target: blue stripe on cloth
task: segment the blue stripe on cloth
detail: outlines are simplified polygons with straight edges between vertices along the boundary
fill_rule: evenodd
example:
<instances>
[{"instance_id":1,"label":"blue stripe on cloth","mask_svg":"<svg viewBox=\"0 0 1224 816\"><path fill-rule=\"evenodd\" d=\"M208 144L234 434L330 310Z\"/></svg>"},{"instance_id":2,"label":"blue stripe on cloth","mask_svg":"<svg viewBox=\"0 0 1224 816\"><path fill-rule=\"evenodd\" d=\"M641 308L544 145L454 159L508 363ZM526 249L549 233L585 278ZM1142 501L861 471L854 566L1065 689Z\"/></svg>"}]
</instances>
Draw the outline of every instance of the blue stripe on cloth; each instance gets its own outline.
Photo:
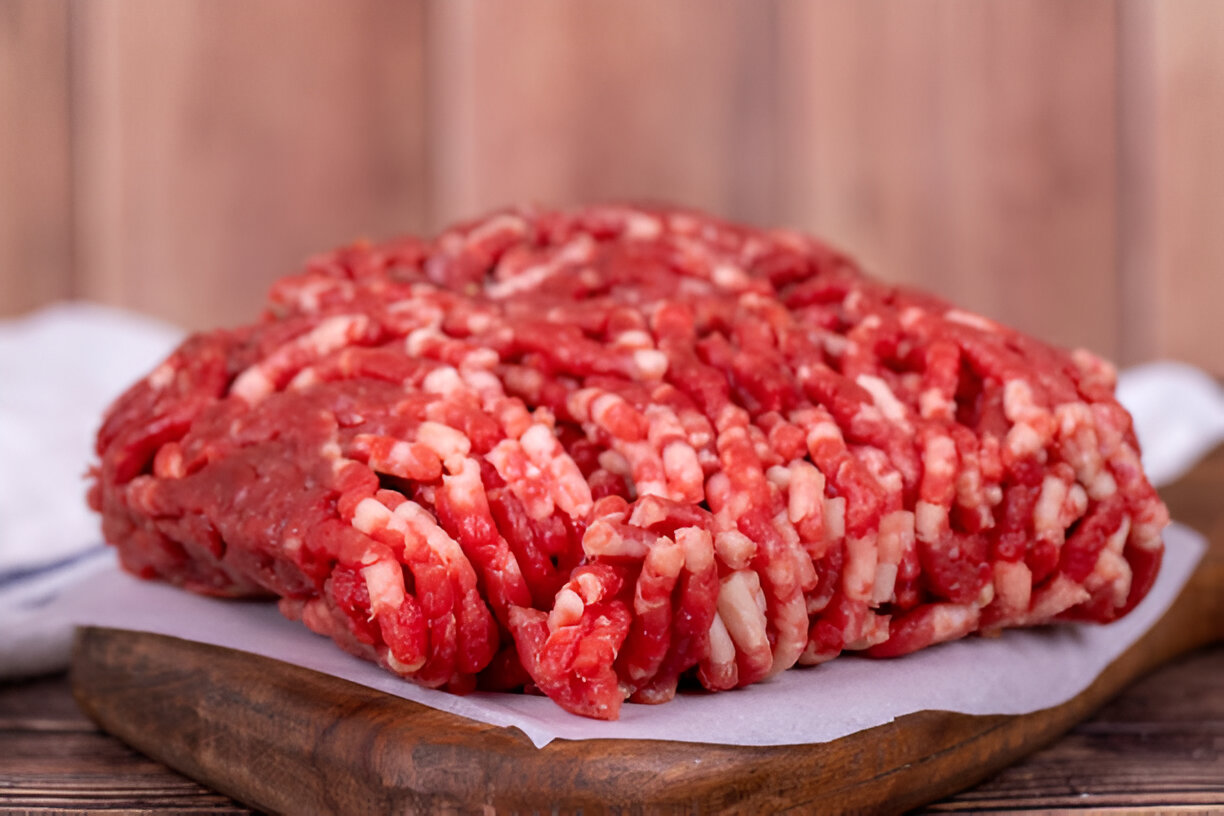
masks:
<instances>
[{"instance_id":1,"label":"blue stripe on cloth","mask_svg":"<svg viewBox=\"0 0 1224 816\"><path fill-rule=\"evenodd\" d=\"M21 582L29 578L63 569L95 557L100 553L107 551L108 547L104 544L97 544L59 560L34 567L19 568L5 572L0 572L0 591L4 591L9 585Z\"/></svg>"},{"instance_id":2,"label":"blue stripe on cloth","mask_svg":"<svg viewBox=\"0 0 1224 816\"><path fill-rule=\"evenodd\" d=\"M64 587L95 570L111 557L111 548L104 545L98 545L64 559L36 568L11 571L0 576L0 613L7 609L27 609L39 607L53 600Z\"/></svg>"}]
</instances>

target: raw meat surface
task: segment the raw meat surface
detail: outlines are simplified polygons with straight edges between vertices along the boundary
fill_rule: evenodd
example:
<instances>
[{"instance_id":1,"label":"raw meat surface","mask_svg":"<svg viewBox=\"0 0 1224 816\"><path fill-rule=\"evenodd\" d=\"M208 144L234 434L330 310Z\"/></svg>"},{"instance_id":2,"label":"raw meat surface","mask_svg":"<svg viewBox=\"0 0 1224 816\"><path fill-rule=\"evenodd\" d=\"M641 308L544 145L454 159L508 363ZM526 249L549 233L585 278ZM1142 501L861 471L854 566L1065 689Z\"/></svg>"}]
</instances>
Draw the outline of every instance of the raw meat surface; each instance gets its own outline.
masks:
<instances>
[{"instance_id":1,"label":"raw meat surface","mask_svg":"<svg viewBox=\"0 0 1224 816\"><path fill-rule=\"evenodd\" d=\"M1129 611L1153 585L1167 512L1141 470L1130 418L1113 397L1113 368L1087 351L1064 352L930 296L876 282L831 248L794 232L752 230L686 211L608 206L566 212L513 210L454 227L434 238L352 246L317 258L273 287L266 313L256 325L195 335L112 405L99 432L91 500L126 570L213 595L278 597L283 613L412 682L462 693L477 688L540 691L578 715L615 719L623 701L664 703L685 683L726 690L853 651L886 658L973 633L1070 619L1107 622Z\"/></svg>"}]
</instances>

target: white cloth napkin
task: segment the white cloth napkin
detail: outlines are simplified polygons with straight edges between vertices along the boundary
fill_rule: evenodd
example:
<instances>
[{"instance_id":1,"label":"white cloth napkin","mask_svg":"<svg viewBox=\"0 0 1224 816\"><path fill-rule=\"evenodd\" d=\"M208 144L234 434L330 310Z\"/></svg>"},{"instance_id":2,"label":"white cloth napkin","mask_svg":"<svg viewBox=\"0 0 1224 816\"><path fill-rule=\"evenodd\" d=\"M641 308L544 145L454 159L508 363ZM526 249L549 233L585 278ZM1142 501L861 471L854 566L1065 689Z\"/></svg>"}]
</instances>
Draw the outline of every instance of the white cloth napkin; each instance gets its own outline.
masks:
<instances>
[{"instance_id":1,"label":"white cloth napkin","mask_svg":"<svg viewBox=\"0 0 1224 816\"><path fill-rule=\"evenodd\" d=\"M149 318L96 305L63 302L22 318L0 321L0 677L25 675L57 670L66 665L71 628L67 621L49 619L38 612L64 587L114 560L113 553L101 543L98 517L85 505L86 471L93 462L93 437L105 408L126 387L153 368L179 341L182 331Z\"/></svg>"},{"instance_id":2,"label":"white cloth napkin","mask_svg":"<svg viewBox=\"0 0 1224 816\"><path fill-rule=\"evenodd\" d=\"M178 341L182 332L147 318L86 304L62 304L18 320L0 321L0 677L29 675L63 668L67 661L72 621L54 612L60 590L94 571L113 564L113 554L100 544L97 518L85 508L83 474L92 461L92 437L105 406L128 385L151 369ZM1147 470L1157 484L1174 480L1224 436L1224 390L1202 371L1177 363L1153 363L1123 373L1118 396L1134 415Z\"/></svg>"}]
</instances>

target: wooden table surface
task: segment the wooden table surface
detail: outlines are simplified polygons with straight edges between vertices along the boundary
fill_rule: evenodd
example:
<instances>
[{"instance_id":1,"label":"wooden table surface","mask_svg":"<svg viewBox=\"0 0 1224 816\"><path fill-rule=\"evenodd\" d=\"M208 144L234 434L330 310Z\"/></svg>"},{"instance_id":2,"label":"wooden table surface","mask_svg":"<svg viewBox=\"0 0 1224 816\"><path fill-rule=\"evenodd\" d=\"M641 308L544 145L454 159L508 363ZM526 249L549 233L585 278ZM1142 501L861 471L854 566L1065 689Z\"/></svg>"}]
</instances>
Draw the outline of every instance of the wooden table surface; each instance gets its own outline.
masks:
<instances>
[{"instance_id":1,"label":"wooden table surface","mask_svg":"<svg viewBox=\"0 0 1224 816\"><path fill-rule=\"evenodd\" d=\"M1020 812L1059 809L1123 812L1224 812L1224 643L1186 655L1140 681L1047 748L1006 769L980 785L929 806L929 811ZM141 755L101 731L77 709L64 674L30 681L0 684L0 812L63 812L237 814L252 811ZM1219 539L1224 530L1224 449L1223 445L1196 468L1197 477L1162 491L1175 516Z\"/></svg>"},{"instance_id":2,"label":"wooden table surface","mask_svg":"<svg viewBox=\"0 0 1224 816\"><path fill-rule=\"evenodd\" d=\"M932 805L931 812L1005 810L1011 813L1055 808L1167 810L1173 812L1224 810L1224 646L1218 645L1187 656L1147 677L1051 746L1016 764L979 786ZM32 681L0 685L0 813L14 810L216 814L245 814L251 811L140 755L98 729L76 709L64 675Z\"/></svg>"}]
</instances>

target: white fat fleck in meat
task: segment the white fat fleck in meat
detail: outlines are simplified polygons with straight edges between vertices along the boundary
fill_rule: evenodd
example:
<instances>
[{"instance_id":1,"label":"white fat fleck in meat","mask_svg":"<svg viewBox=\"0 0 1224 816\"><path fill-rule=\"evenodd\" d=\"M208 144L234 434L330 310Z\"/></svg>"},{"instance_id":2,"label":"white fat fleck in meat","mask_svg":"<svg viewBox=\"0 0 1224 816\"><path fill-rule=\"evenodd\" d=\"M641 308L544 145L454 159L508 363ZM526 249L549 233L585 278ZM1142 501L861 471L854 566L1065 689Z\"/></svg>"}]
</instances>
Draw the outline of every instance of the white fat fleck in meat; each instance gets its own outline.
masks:
<instances>
[{"instance_id":1,"label":"white fat fleck in meat","mask_svg":"<svg viewBox=\"0 0 1224 816\"><path fill-rule=\"evenodd\" d=\"M1072 483L1069 487L1059 515L1059 525L1065 529L1070 527L1075 521L1083 516L1088 507L1088 494L1080 484Z\"/></svg>"},{"instance_id":2,"label":"white fat fleck in meat","mask_svg":"<svg viewBox=\"0 0 1224 816\"><path fill-rule=\"evenodd\" d=\"M1043 480L1041 489L1034 507L1033 518L1034 533L1038 539L1056 543L1063 543L1066 528L1059 521L1068 492L1068 484L1055 475L1049 474Z\"/></svg>"},{"instance_id":3,"label":"white fat fleck in meat","mask_svg":"<svg viewBox=\"0 0 1224 816\"><path fill-rule=\"evenodd\" d=\"M1085 379L1111 391L1115 390L1117 383L1117 370L1110 362L1083 348L1076 348L1071 351L1071 358Z\"/></svg>"},{"instance_id":4,"label":"white fat fleck in meat","mask_svg":"<svg viewBox=\"0 0 1224 816\"><path fill-rule=\"evenodd\" d=\"M253 367L248 369L236 378L231 388L231 393L236 395L247 403L253 405L261 401L275 391L274 384L259 367Z\"/></svg>"},{"instance_id":5,"label":"white fat fleck in meat","mask_svg":"<svg viewBox=\"0 0 1224 816\"><path fill-rule=\"evenodd\" d=\"M627 478L631 478L632 474L632 469L627 459L620 453L614 450L608 449L600 452L597 458L600 467L609 472Z\"/></svg>"},{"instance_id":6,"label":"white fat fleck in meat","mask_svg":"<svg viewBox=\"0 0 1224 816\"><path fill-rule=\"evenodd\" d=\"M608 392L599 393L596 389L584 389L584 391L594 391L597 395L589 403L589 415L591 420L615 436L620 436L616 431L617 426L616 419L618 415L635 415L639 413L627 403L623 398L616 394ZM574 400L575 405L580 405L579 401Z\"/></svg>"},{"instance_id":7,"label":"white fat fleck in meat","mask_svg":"<svg viewBox=\"0 0 1224 816\"><path fill-rule=\"evenodd\" d=\"M365 498L358 503L354 511L354 515L351 524L358 530L369 535L386 527L391 518L392 512L374 498Z\"/></svg>"},{"instance_id":8,"label":"white fat fleck in meat","mask_svg":"<svg viewBox=\"0 0 1224 816\"><path fill-rule=\"evenodd\" d=\"M1032 427L1026 424L1015 424L1008 432L1006 438L1006 447L1013 457L1021 459L1034 455L1044 447L1044 441L1041 435Z\"/></svg>"},{"instance_id":9,"label":"white fat fleck in meat","mask_svg":"<svg viewBox=\"0 0 1224 816\"><path fill-rule=\"evenodd\" d=\"M572 625L578 623L585 609L585 605L581 597L572 589L565 587L558 592L555 598L554 606L548 617L548 627L550 631L555 631L560 627Z\"/></svg>"},{"instance_id":10,"label":"white fat fleck in meat","mask_svg":"<svg viewBox=\"0 0 1224 816\"><path fill-rule=\"evenodd\" d=\"M919 412L924 419L951 418L955 412L955 406L953 401L945 396L939 388L930 388L922 391L919 396Z\"/></svg>"},{"instance_id":11,"label":"white fat fleck in meat","mask_svg":"<svg viewBox=\"0 0 1224 816\"><path fill-rule=\"evenodd\" d=\"M233 392L252 405L276 390L273 378L279 374L292 374L293 360L304 352L309 356L317 358L343 348L367 332L370 326L370 319L363 315L337 315L324 320L311 330L279 348L263 361L240 374L232 387Z\"/></svg>"},{"instance_id":12,"label":"white fat fleck in meat","mask_svg":"<svg viewBox=\"0 0 1224 816\"><path fill-rule=\"evenodd\" d=\"M825 476L813 465L805 460L794 460L789 467L789 488L787 496L787 513L790 521L797 524L818 514L823 506L826 483Z\"/></svg>"},{"instance_id":13,"label":"white fat fleck in meat","mask_svg":"<svg viewBox=\"0 0 1224 816\"><path fill-rule=\"evenodd\" d=\"M672 499L679 501L701 501L704 497L704 474L696 452L684 439L674 439L662 449L662 464L664 473L667 479L669 494Z\"/></svg>"},{"instance_id":14,"label":"white fat fleck in meat","mask_svg":"<svg viewBox=\"0 0 1224 816\"><path fill-rule=\"evenodd\" d=\"M1130 517L1124 515L1118 527L1108 536L1092 572L1084 582L1085 588L1095 595L1103 589L1109 592L1111 602L1114 607L1122 607L1128 599L1133 579L1132 569L1122 554L1132 527Z\"/></svg>"},{"instance_id":15,"label":"white fat fleck in meat","mask_svg":"<svg viewBox=\"0 0 1224 816\"><path fill-rule=\"evenodd\" d=\"M944 313L944 318L949 321L988 332L997 332L999 328L998 324L991 320L980 315L957 309L950 309Z\"/></svg>"},{"instance_id":16,"label":"white fat fleck in meat","mask_svg":"<svg viewBox=\"0 0 1224 816\"><path fill-rule=\"evenodd\" d=\"M698 574L711 567L714 557L714 547L712 537L708 531L700 527L690 526L677 529L675 539L683 548L685 569L694 574Z\"/></svg>"},{"instance_id":17,"label":"white fat fleck in meat","mask_svg":"<svg viewBox=\"0 0 1224 816\"><path fill-rule=\"evenodd\" d=\"M1102 587L1108 588L1110 601L1115 608L1124 606L1128 598L1133 580L1133 571L1123 556L1111 551L1102 550L1093 572L1085 581L1086 588L1094 594Z\"/></svg>"},{"instance_id":18,"label":"white fat fleck in meat","mask_svg":"<svg viewBox=\"0 0 1224 816\"><path fill-rule=\"evenodd\" d=\"M1169 522L1168 509L1157 496L1152 495L1131 508L1132 529L1128 540L1131 545L1147 551L1159 550L1162 546L1161 533Z\"/></svg>"},{"instance_id":19,"label":"white fat fleck in meat","mask_svg":"<svg viewBox=\"0 0 1224 816\"><path fill-rule=\"evenodd\" d=\"M503 280L489 280L485 287L485 295L492 299L503 299L522 292L538 289L551 278L568 267L585 263L594 255L595 241L589 234L579 234L555 252L548 260L521 270L516 274Z\"/></svg>"},{"instance_id":20,"label":"white fat fleck in meat","mask_svg":"<svg viewBox=\"0 0 1224 816\"><path fill-rule=\"evenodd\" d=\"M1089 599L1090 594L1084 587L1070 578L1060 573L1038 590L1034 591L1029 612L1022 623L1045 622L1059 614Z\"/></svg>"},{"instance_id":21,"label":"white fat fleck in meat","mask_svg":"<svg viewBox=\"0 0 1224 816\"><path fill-rule=\"evenodd\" d=\"M404 342L407 353L412 357L420 357L426 350L435 345L438 341L448 339L435 326L427 326L412 331L406 337Z\"/></svg>"},{"instance_id":22,"label":"white fat fleck in meat","mask_svg":"<svg viewBox=\"0 0 1224 816\"><path fill-rule=\"evenodd\" d=\"M951 482L956 474L956 467L957 455L955 443L951 437L946 435L934 435L929 438L924 446L922 457L924 473L924 478L929 478L943 482Z\"/></svg>"},{"instance_id":23,"label":"white fat fleck in meat","mask_svg":"<svg viewBox=\"0 0 1224 816\"><path fill-rule=\"evenodd\" d=\"M926 607L926 618L930 635L930 645L958 639L976 630L980 616L980 609L972 604L936 603Z\"/></svg>"},{"instance_id":24,"label":"white fat fleck in meat","mask_svg":"<svg viewBox=\"0 0 1224 816\"><path fill-rule=\"evenodd\" d=\"M662 225L658 218L640 212L631 212L626 216L624 236L631 240L642 240L647 241L657 238L662 232Z\"/></svg>"},{"instance_id":25,"label":"white fat fleck in meat","mask_svg":"<svg viewBox=\"0 0 1224 816\"><path fill-rule=\"evenodd\" d=\"M669 537L660 537L647 554L642 565L642 569L635 587L633 610L640 616L652 610L669 604L671 588L684 565L684 548Z\"/></svg>"},{"instance_id":26,"label":"white fat fleck in meat","mask_svg":"<svg viewBox=\"0 0 1224 816\"><path fill-rule=\"evenodd\" d=\"M1088 495L1095 501L1103 501L1114 495L1117 491L1117 483L1113 476L1105 469L1098 471L1092 481L1088 486Z\"/></svg>"},{"instance_id":27,"label":"white fat fleck in meat","mask_svg":"<svg viewBox=\"0 0 1224 816\"><path fill-rule=\"evenodd\" d=\"M824 505L826 542L833 543L840 541L845 535L846 497L832 497L825 499Z\"/></svg>"},{"instance_id":28,"label":"white fat fleck in meat","mask_svg":"<svg viewBox=\"0 0 1224 816\"><path fill-rule=\"evenodd\" d=\"M372 615L391 615L404 604L405 590L401 566L397 561L387 560L380 560L364 567L360 570L369 593Z\"/></svg>"},{"instance_id":29,"label":"white fat fleck in meat","mask_svg":"<svg viewBox=\"0 0 1224 816\"><path fill-rule=\"evenodd\" d=\"M755 555L757 546L753 540L736 530L724 530L716 533L714 537L714 548L720 560L731 570L745 569Z\"/></svg>"},{"instance_id":30,"label":"white fat fleck in meat","mask_svg":"<svg viewBox=\"0 0 1224 816\"><path fill-rule=\"evenodd\" d=\"M455 456L447 460L447 469L450 475L444 476L444 484L450 496L459 504L466 508L474 506L480 501L484 490L480 475L480 464L475 458Z\"/></svg>"},{"instance_id":31,"label":"white fat fleck in meat","mask_svg":"<svg viewBox=\"0 0 1224 816\"><path fill-rule=\"evenodd\" d=\"M537 423L525 432L519 441L527 455L548 478L550 492L557 507L572 517L586 515L593 503L589 486L578 467L556 438L548 425Z\"/></svg>"},{"instance_id":32,"label":"white fat fleck in meat","mask_svg":"<svg viewBox=\"0 0 1224 816\"><path fill-rule=\"evenodd\" d=\"M593 574L586 572L578 575L571 583L582 598L587 604L593 604L603 599L605 588L604 584Z\"/></svg>"},{"instance_id":33,"label":"white fat fleck in meat","mask_svg":"<svg viewBox=\"0 0 1224 816\"><path fill-rule=\"evenodd\" d=\"M167 360L155 368L147 377L147 381L151 388L155 390L162 390L171 384L175 379L177 372L176 368Z\"/></svg>"},{"instance_id":34,"label":"white fat fleck in meat","mask_svg":"<svg viewBox=\"0 0 1224 816\"><path fill-rule=\"evenodd\" d=\"M541 474L539 468L529 460L518 441L511 439L503 439L486 454L486 459L494 468L532 518L541 519L551 516L555 507L550 493L538 489L538 482Z\"/></svg>"},{"instance_id":35,"label":"white fat fleck in meat","mask_svg":"<svg viewBox=\"0 0 1224 816\"><path fill-rule=\"evenodd\" d=\"M823 334L820 339L822 347L827 354L834 359L839 359L843 357L849 348L850 342L844 336L829 332Z\"/></svg>"},{"instance_id":36,"label":"white fat fleck in meat","mask_svg":"<svg viewBox=\"0 0 1224 816\"><path fill-rule=\"evenodd\" d=\"M478 394L486 411L491 413L497 404L505 399L504 392L501 382L492 372L481 369L470 370L466 369L459 372L464 385Z\"/></svg>"},{"instance_id":37,"label":"white fat fleck in meat","mask_svg":"<svg viewBox=\"0 0 1224 816\"><path fill-rule=\"evenodd\" d=\"M639 378L645 380L661 380L668 369L668 359L666 353L653 349L638 349L632 352L634 367Z\"/></svg>"},{"instance_id":38,"label":"white fat fleck in meat","mask_svg":"<svg viewBox=\"0 0 1224 816\"><path fill-rule=\"evenodd\" d=\"M290 381L287 386L287 390L292 390L299 391L307 389L320 383L321 381L317 371L312 367L306 367L297 373Z\"/></svg>"},{"instance_id":39,"label":"white fat fleck in meat","mask_svg":"<svg viewBox=\"0 0 1224 816\"><path fill-rule=\"evenodd\" d=\"M176 479L183 478L186 474L185 463L181 447L173 444L167 444L159 450L154 460L154 475L159 478ZM322 446L325 450L328 445L335 445L335 441L330 441Z\"/></svg>"},{"instance_id":40,"label":"white fat fleck in meat","mask_svg":"<svg viewBox=\"0 0 1224 816\"><path fill-rule=\"evenodd\" d=\"M1008 617L1019 615L1027 612L1031 601L1032 587L1032 572L1024 562L999 560L993 564L993 579L996 601Z\"/></svg>"},{"instance_id":41,"label":"white fat fleck in meat","mask_svg":"<svg viewBox=\"0 0 1224 816\"><path fill-rule=\"evenodd\" d=\"M417 430L417 440L433 451L446 466L448 471L455 472L458 466L458 462L469 454L471 447L470 439L460 431L438 422L426 421L421 423Z\"/></svg>"},{"instance_id":42,"label":"white fat fleck in meat","mask_svg":"<svg viewBox=\"0 0 1224 816\"><path fill-rule=\"evenodd\" d=\"M465 565L468 570L472 569L468 560L461 547L437 522L434 516L414 501L409 500L400 504L393 513L392 527L407 535L411 532L423 540L432 552L449 568Z\"/></svg>"},{"instance_id":43,"label":"white fat fleck in meat","mask_svg":"<svg viewBox=\"0 0 1224 816\"><path fill-rule=\"evenodd\" d=\"M1023 379L1010 379L1005 383L1003 393L1003 405L1005 417L1013 423L1021 421L1034 406L1032 387Z\"/></svg>"},{"instance_id":44,"label":"white fat fleck in meat","mask_svg":"<svg viewBox=\"0 0 1224 816\"><path fill-rule=\"evenodd\" d=\"M902 327L907 330L911 330L924 319L927 313L924 309L916 306L907 306L901 312L898 319Z\"/></svg>"},{"instance_id":45,"label":"white fat fleck in meat","mask_svg":"<svg viewBox=\"0 0 1224 816\"><path fill-rule=\"evenodd\" d=\"M709 662L717 666L723 666L734 664L736 653L735 645L729 632L719 613L715 613L709 632L709 644L707 658Z\"/></svg>"},{"instance_id":46,"label":"white fat fleck in meat","mask_svg":"<svg viewBox=\"0 0 1224 816\"><path fill-rule=\"evenodd\" d=\"M632 476L632 487L637 497L656 496L669 499L670 494L661 456L648 441L630 443L621 443L618 447L630 465Z\"/></svg>"},{"instance_id":47,"label":"white fat fleck in meat","mask_svg":"<svg viewBox=\"0 0 1224 816\"><path fill-rule=\"evenodd\" d=\"M500 361L500 357L494 349L481 347L471 349L464 355L460 364L464 370L492 370Z\"/></svg>"},{"instance_id":48,"label":"white fat fleck in meat","mask_svg":"<svg viewBox=\"0 0 1224 816\"><path fill-rule=\"evenodd\" d=\"M769 482L780 491L784 492L788 490L791 479L791 473L790 468L780 465L772 465L765 470L764 475Z\"/></svg>"},{"instance_id":49,"label":"white fat fleck in meat","mask_svg":"<svg viewBox=\"0 0 1224 816\"><path fill-rule=\"evenodd\" d=\"M852 600L869 601L872 595L877 562L877 533L869 533L863 536L846 538L846 560L843 568L842 579L843 593Z\"/></svg>"},{"instance_id":50,"label":"white fat fleck in meat","mask_svg":"<svg viewBox=\"0 0 1224 816\"><path fill-rule=\"evenodd\" d=\"M539 288L550 279L562 271L564 265L553 262L543 262L523 269L513 276L502 280L490 280L485 287L486 296L495 300L507 298L513 295Z\"/></svg>"},{"instance_id":51,"label":"white fat fleck in meat","mask_svg":"<svg viewBox=\"0 0 1224 816\"><path fill-rule=\"evenodd\" d=\"M495 325L495 319L493 315L486 312L473 312L467 315L465 325L468 331L472 334L481 334L490 330Z\"/></svg>"},{"instance_id":52,"label":"white fat fleck in meat","mask_svg":"<svg viewBox=\"0 0 1224 816\"><path fill-rule=\"evenodd\" d=\"M885 381L878 377L867 374L860 374L856 379L856 383L867 391L871 396L874 403L884 416L904 429L911 428L908 418L908 411L903 403L899 400Z\"/></svg>"},{"instance_id":53,"label":"white fat fleck in meat","mask_svg":"<svg viewBox=\"0 0 1224 816\"><path fill-rule=\"evenodd\" d=\"M916 536L918 540L928 544L937 543L941 538L948 525L948 507L920 500L915 504L915 524Z\"/></svg>"},{"instance_id":54,"label":"white fat fleck in meat","mask_svg":"<svg viewBox=\"0 0 1224 816\"><path fill-rule=\"evenodd\" d=\"M283 537L282 545L286 553L295 558L300 554L303 542L299 536L291 535Z\"/></svg>"},{"instance_id":55,"label":"white fat fleck in meat","mask_svg":"<svg viewBox=\"0 0 1224 816\"><path fill-rule=\"evenodd\" d=\"M870 601L872 606L878 606L894 599L895 585L899 569L897 564L881 563L877 565L873 582Z\"/></svg>"},{"instance_id":56,"label":"white fat fleck in meat","mask_svg":"<svg viewBox=\"0 0 1224 816\"><path fill-rule=\"evenodd\" d=\"M635 537L626 538L618 533L611 524L603 520L597 520L588 527L583 536L582 543L584 554L589 558L604 557L641 559L647 555L649 548L645 542Z\"/></svg>"},{"instance_id":57,"label":"white fat fleck in meat","mask_svg":"<svg viewBox=\"0 0 1224 816\"><path fill-rule=\"evenodd\" d=\"M463 243L467 246L475 246L492 239L504 237L514 239L527 235L529 224L521 215L510 213L500 213L489 218L481 223L469 232L463 239Z\"/></svg>"},{"instance_id":58,"label":"white fat fleck in meat","mask_svg":"<svg viewBox=\"0 0 1224 816\"><path fill-rule=\"evenodd\" d=\"M902 491L904 482L900 473L891 463L886 453L877 448L864 446L856 446L854 450L856 455L883 490L890 496L899 496Z\"/></svg>"},{"instance_id":59,"label":"white fat fleck in meat","mask_svg":"<svg viewBox=\"0 0 1224 816\"><path fill-rule=\"evenodd\" d=\"M533 420L525 405L517 398L508 398L498 402L493 412L502 429L508 438L518 439L533 425Z\"/></svg>"},{"instance_id":60,"label":"white fat fleck in meat","mask_svg":"<svg viewBox=\"0 0 1224 816\"><path fill-rule=\"evenodd\" d=\"M806 666L810 667L822 664L831 660L838 656L839 652L835 651L820 651L816 641L810 640L806 645L804 651L798 658L797 663L802 666Z\"/></svg>"},{"instance_id":61,"label":"white fat fleck in meat","mask_svg":"<svg viewBox=\"0 0 1224 816\"><path fill-rule=\"evenodd\" d=\"M719 263L714 266L711 273L711 281L720 288L736 290L741 289L750 284L750 279L743 269L731 263Z\"/></svg>"},{"instance_id":62,"label":"white fat fleck in meat","mask_svg":"<svg viewBox=\"0 0 1224 816\"><path fill-rule=\"evenodd\" d=\"M319 357L344 347L368 330L371 320L364 315L336 315L322 321L306 335L306 341Z\"/></svg>"},{"instance_id":63,"label":"white fat fleck in meat","mask_svg":"<svg viewBox=\"0 0 1224 816\"><path fill-rule=\"evenodd\" d=\"M794 524L789 521L785 510L782 510L773 516L772 522L775 529L787 544L789 546L799 545L800 537L796 529Z\"/></svg>"},{"instance_id":64,"label":"white fat fleck in meat","mask_svg":"<svg viewBox=\"0 0 1224 816\"><path fill-rule=\"evenodd\" d=\"M851 651L865 650L888 639L890 616L871 613L863 617L859 624L844 633L845 640L844 649Z\"/></svg>"},{"instance_id":65,"label":"white fat fleck in meat","mask_svg":"<svg viewBox=\"0 0 1224 816\"><path fill-rule=\"evenodd\" d=\"M915 514L909 511L897 510L883 516L880 521L877 545L878 549L877 554L878 561L871 596L872 604L878 604L892 600L898 570L897 567L905 553L915 547Z\"/></svg>"},{"instance_id":66,"label":"white fat fleck in meat","mask_svg":"<svg viewBox=\"0 0 1224 816\"><path fill-rule=\"evenodd\" d=\"M654 341L650 333L640 329L629 329L621 332L617 334L612 343L613 347L621 349L654 349Z\"/></svg>"},{"instance_id":67,"label":"white fat fleck in meat","mask_svg":"<svg viewBox=\"0 0 1224 816\"><path fill-rule=\"evenodd\" d=\"M750 570L738 570L723 578L721 584L717 602L717 611L739 651L750 652L770 649L767 633L766 606L758 575Z\"/></svg>"}]
</instances>

